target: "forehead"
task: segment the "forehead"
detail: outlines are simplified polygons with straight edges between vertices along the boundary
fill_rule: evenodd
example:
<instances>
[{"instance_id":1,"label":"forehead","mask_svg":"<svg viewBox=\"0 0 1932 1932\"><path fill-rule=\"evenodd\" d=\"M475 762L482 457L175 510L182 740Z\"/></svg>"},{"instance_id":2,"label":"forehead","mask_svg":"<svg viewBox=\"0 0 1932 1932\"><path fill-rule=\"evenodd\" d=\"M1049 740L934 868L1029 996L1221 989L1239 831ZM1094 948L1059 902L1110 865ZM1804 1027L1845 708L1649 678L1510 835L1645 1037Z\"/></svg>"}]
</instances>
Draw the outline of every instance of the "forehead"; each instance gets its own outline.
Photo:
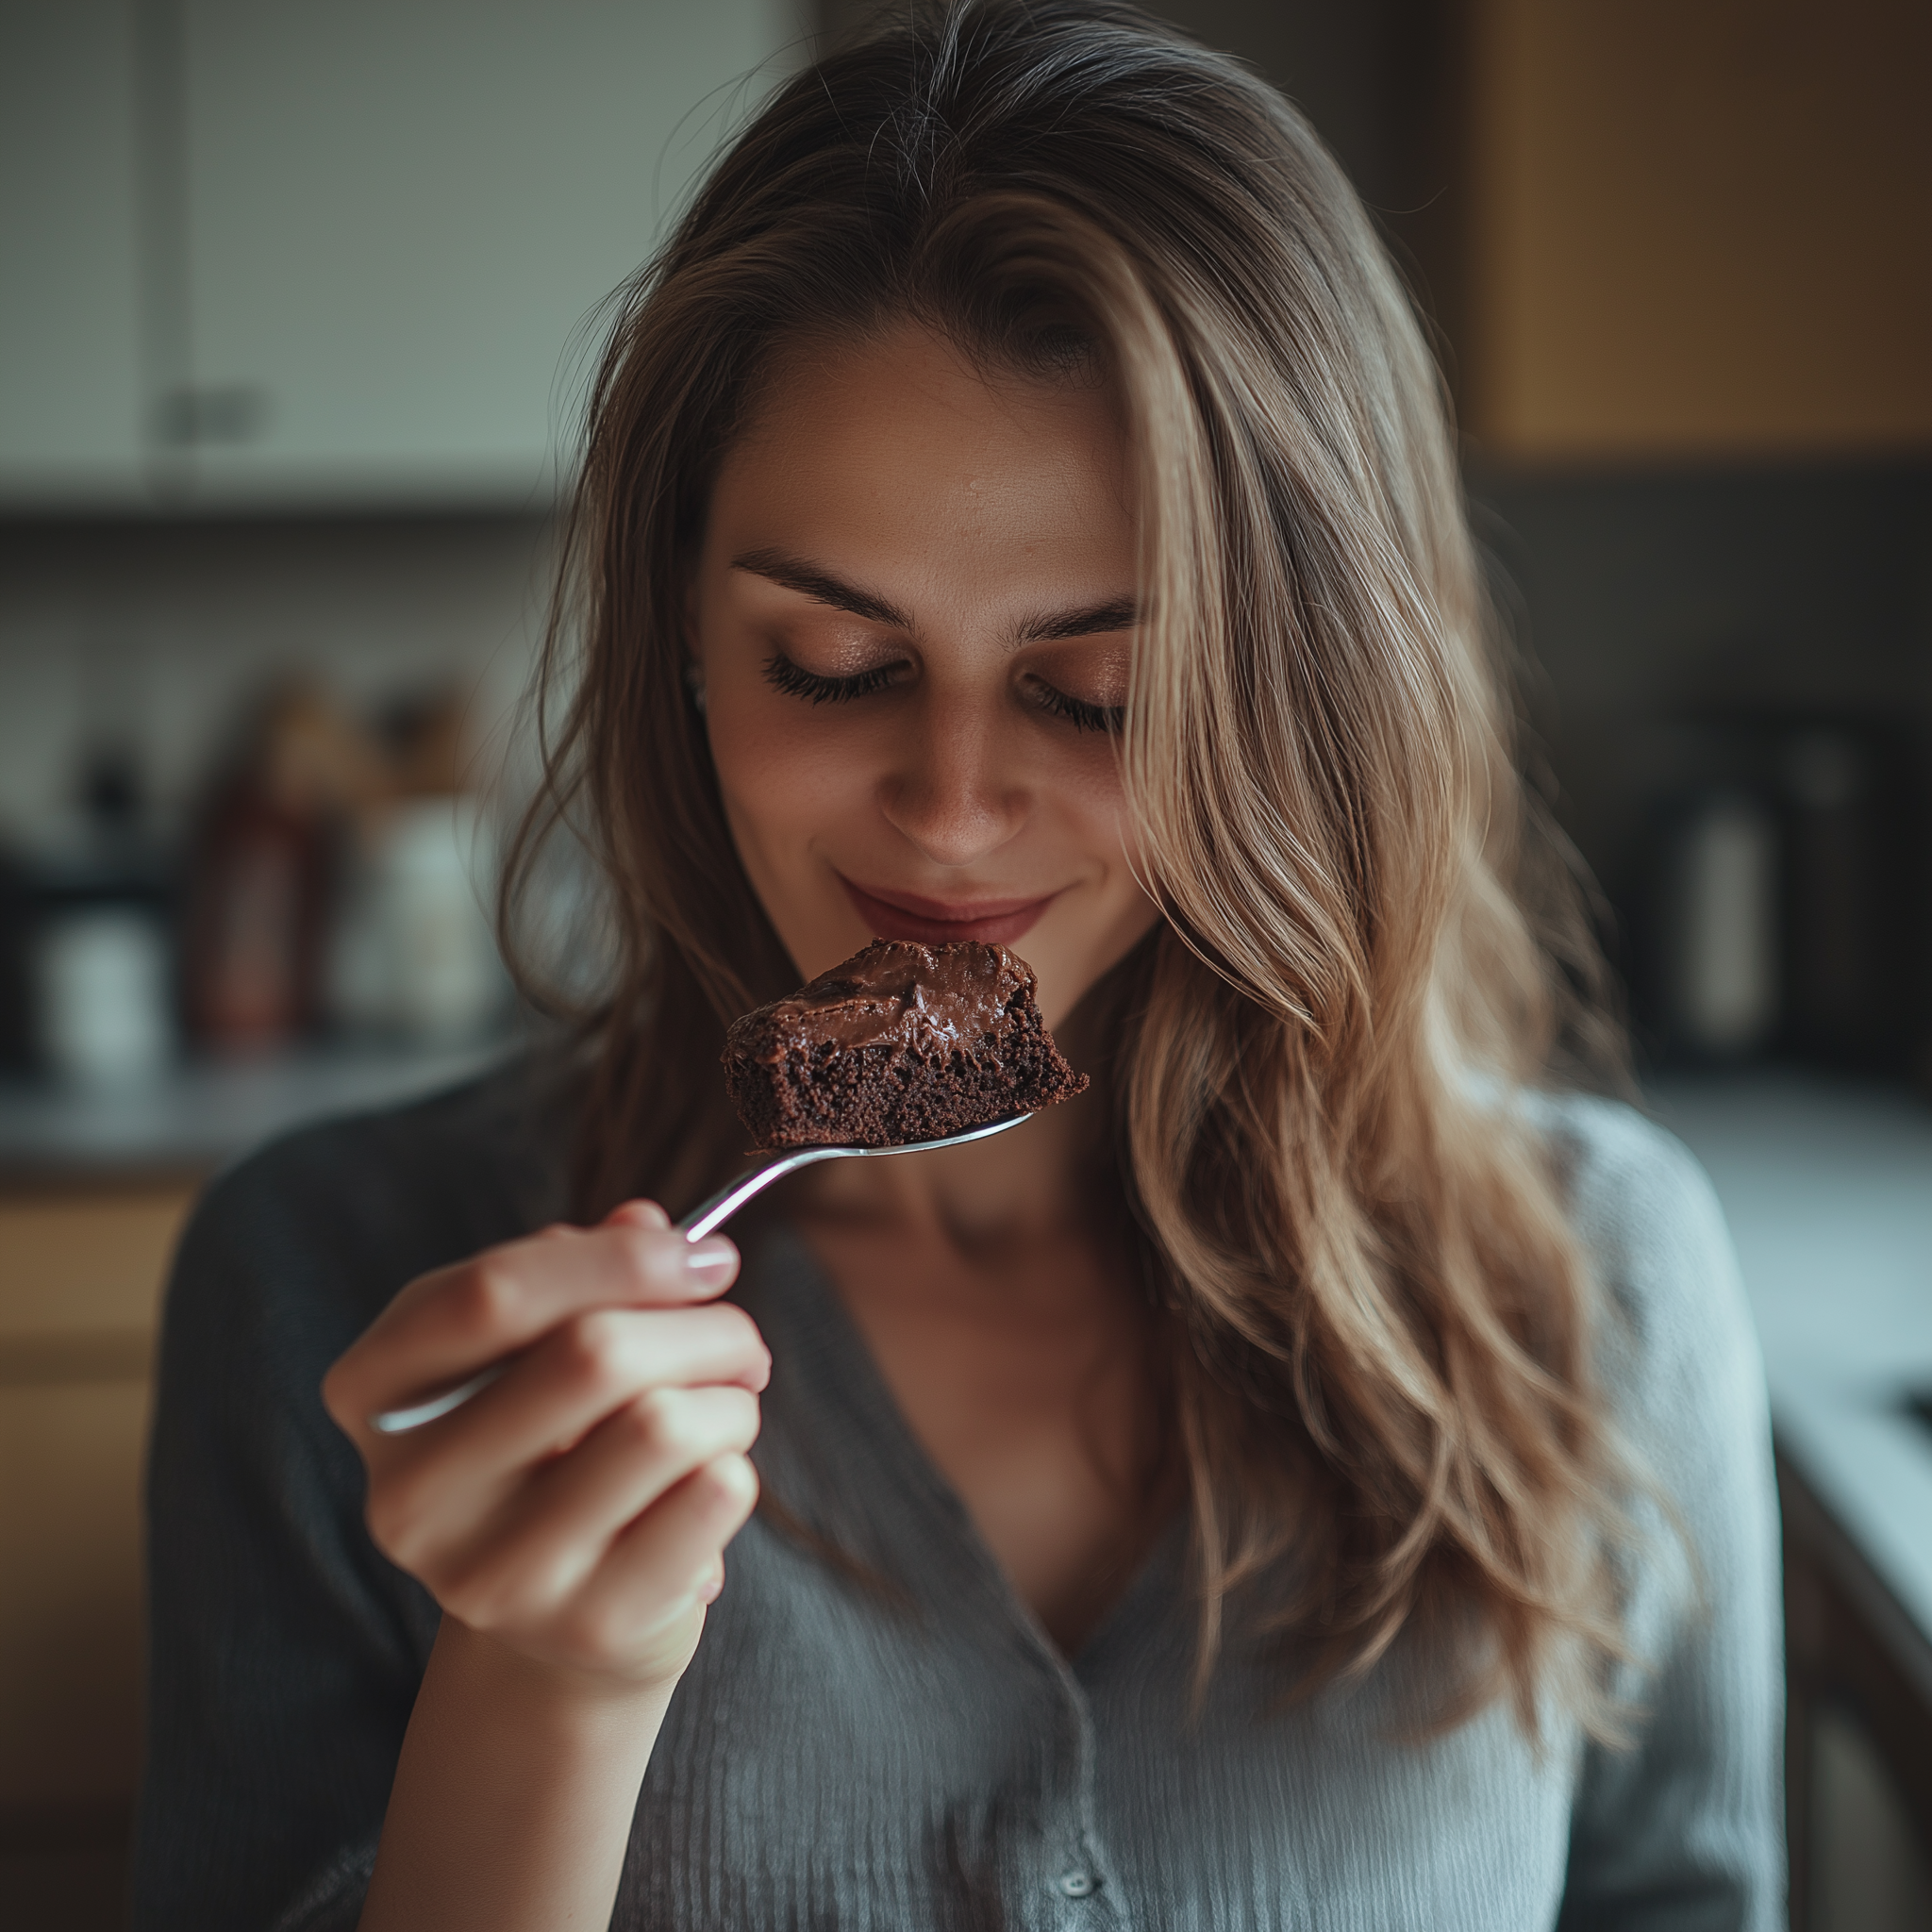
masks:
<instances>
[{"instance_id":1,"label":"forehead","mask_svg":"<svg viewBox=\"0 0 1932 1932\"><path fill-rule=\"evenodd\" d=\"M851 518L962 530L991 522L1017 532L1034 524L1129 524L1127 451L1111 386L1080 376L1055 379L983 365L928 328L907 323L847 341L807 339L782 345L764 371L745 426L728 450L719 472L712 510L728 518L788 516L824 524Z\"/></svg>"}]
</instances>

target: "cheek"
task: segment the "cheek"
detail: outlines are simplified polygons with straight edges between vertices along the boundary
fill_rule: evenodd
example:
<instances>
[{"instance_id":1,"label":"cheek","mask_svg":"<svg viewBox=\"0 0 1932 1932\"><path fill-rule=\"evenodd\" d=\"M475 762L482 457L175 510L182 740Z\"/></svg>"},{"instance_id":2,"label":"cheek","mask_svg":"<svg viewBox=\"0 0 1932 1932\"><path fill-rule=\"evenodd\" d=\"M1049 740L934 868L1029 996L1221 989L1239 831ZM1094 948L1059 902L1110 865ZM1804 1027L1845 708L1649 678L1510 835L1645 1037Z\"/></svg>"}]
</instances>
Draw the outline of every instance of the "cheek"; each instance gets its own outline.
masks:
<instances>
[{"instance_id":1,"label":"cheek","mask_svg":"<svg viewBox=\"0 0 1932 1932\"><path fill-rule=\"evenodd\" d=\"M811 728L823 723L800 708L796 717L753 694L722 691L713 695L706 719L720 786L736 820L763 845L775 849L804 843L815 827L864 797L869 784L865 760L857 755L826 757L825 730Z\"/></svg>"},{"instance_id":2,"label":"cheek","mask_svg":"<svg viewBox=\"0 0 1932 1932\"><path fill-rule=\"evenodd\" d=\"M1058 814L1069 834L1086 850L1106 859L1110 868L1119 863L1123 850L1133 853L1133 825L1118 764L1110 746L1091 740L1083 742L1061 763L1046 794L1056 799Z\"/></svg>"}]
</instances>

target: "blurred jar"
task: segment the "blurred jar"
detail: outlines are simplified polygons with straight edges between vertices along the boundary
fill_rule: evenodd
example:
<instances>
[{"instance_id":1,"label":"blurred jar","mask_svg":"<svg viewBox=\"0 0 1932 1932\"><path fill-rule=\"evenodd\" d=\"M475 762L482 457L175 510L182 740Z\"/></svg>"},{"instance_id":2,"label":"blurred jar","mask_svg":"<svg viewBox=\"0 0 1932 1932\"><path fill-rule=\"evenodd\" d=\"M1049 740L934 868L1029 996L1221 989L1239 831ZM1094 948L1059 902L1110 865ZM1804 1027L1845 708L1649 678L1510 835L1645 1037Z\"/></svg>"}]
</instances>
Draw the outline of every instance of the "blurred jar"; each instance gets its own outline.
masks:
<instances>
[{"instance_id":1,"label":"blurred jar","mask_svg":"<svg viewBox=\"0 0 1932 1932\"><path fill-rule=\"evenodd\" d=\"M132 1087L158 1076L173 1058L175 1043L169 939L159 919L140 908L106 906L62 911L47 918L37 936L33 964L36 1044L42 1063L61 1081L92 1088Z\"/></svg>"},{"instance_id":2,"label":"blurred jar","mask_svg":"<svg viewBox=\"0 0 1932 1932\"><path fill-rule=\"evenodd\" d=\"M504 1013L508 989L486 904L496 856L493 825L479 801L463 795L403 799L373 818L354 869L330 962L330 1006L338 1022L352 1031L382 1032L428 1045L458 1042L485 1033Z\"/></svg>"}]
</instances>

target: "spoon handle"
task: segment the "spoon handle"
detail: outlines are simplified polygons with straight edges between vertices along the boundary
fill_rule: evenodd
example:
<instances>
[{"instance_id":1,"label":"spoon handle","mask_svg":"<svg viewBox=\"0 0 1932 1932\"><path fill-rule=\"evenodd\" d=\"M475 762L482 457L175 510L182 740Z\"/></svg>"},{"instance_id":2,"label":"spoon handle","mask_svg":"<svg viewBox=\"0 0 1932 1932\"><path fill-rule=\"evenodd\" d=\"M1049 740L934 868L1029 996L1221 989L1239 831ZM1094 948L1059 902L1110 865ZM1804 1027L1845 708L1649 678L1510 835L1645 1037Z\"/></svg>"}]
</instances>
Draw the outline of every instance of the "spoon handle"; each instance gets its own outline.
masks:
<instances>
[{"instance_id":1,"label":"spoon handle","mask_svg":"<svg viewBox=\"0 0 1932 1932\"><path fill-rule=\"evenodd\" d=\"M369 1417L369 1426L380 1434L392 1435L406 1434L454 1411L500 1377L513 1357L491 1363L460 1384L419 1404L378 1412Z\"/></svg>"},{"instance_id":2,"label":"spoon handle","mask_svg":"<svg viewBox=\"0 0 1932 1932\"><path fill-rule=\"evenodd\" d=\"M726 1186L682 1218L675 1225L692 1243L706 1237L773 1183L811 1163L864 1151L846 1146L814 1146L796 1149L778 1155L737 1176Z\"/></svg>"},{"instance_id":3,"label":"spoon handle","mask_svg":"<svg viewBox=\"0 0 1932 1932\"><path fill-rule=\"evenodd\" d=\"M1029 1117L1017 1113L941 1140L883 1147L821 1145L797 1148L772 1157L740 1175L680 1220L675 1226L692 1243L708 1236L771 1184L802 1168L825 1159L928 1151L991 1137ZM515 1356L488 1365L462 1383L419 1404L378 1412L368 1419L371 1428L387 1436L407 1433L451 1413L501 1376Z\"/></svg>"},{"instance_id":4,"label":"spoon handle","mask_svg":"<svg viewBox=\"0 0 1932 1932\"><path fill-rule=\"evenodd\" d=\"M765 1188L798 1168L850 1149L813 1147L781 1155L741 1174L675 1224L688 1241L694 1242L708 1235ZM500 1377L515 1356L490 1364L461 1383L421 1403L379 1412L370 1417L370 1426L380 1434L396 1435L407 1433L449 1415Z\"/></svg>"}]
</instances>

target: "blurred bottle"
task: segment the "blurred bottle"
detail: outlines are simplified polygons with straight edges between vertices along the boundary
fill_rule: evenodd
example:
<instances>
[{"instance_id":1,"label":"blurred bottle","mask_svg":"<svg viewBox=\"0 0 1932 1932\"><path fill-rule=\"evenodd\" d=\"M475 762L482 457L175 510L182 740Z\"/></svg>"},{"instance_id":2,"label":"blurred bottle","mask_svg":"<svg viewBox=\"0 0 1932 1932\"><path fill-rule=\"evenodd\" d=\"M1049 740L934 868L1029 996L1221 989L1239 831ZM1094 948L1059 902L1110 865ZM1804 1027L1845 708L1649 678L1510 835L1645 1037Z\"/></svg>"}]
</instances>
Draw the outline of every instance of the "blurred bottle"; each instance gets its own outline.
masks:
<instances>
[{"instance_id":1,"label":"blurred bottle","mask_svg":"<svg viewBox=\"0 0 1932 1932\"><path fill-rule=\"evenodd\" d=\"M191 864L183 949L186 1008L195 1036L220 1050L254 1050L283 1043L308 1030L320 1017L325 949L345 827L383 789L382 763L366 735L312 687L285 686L265 703L202 816Z\"/></svg>"},{"instance_id":2,"label":"blurred bottle","mask_svg":"<svg viewBox=\"0 0 1932 1932\"><path fill-rule=\"evenodd\" d=\"M306 1029L315 1016L318 948L322 935L326 877L322 828L311 817L287 809L253 773L239 775L218 795L201 826L192 865L185 941L185 975L189 1022L197 1038L219 1049L244 1050L277 1045Z\"/></svg>"},{"instance_id":3,"label":"blurred bottle","mask_svg":"<svg viewBox=\"0 0 1932 1932\"><path fill-rule=\"evenodd\" d=\"M462 790L462 705L449 695L401 709L390 720L391 768L398 796L364 815L330 961L330 1009L348 1030L388 1035L422 1044L447 1044L478 1037L502 1018L509 991L488 908L496 858L493 821L481 802Z\"/></svg>"},{"instance_id":4,"label":"blurred bottle","mask_svg":"<svg viewBox=\"0 0 1932 1932\"><path fill-rule=\"evenodd\" d=\"M1753 791L1726 788L1697 794L1684 808L1666 841L1662 882L1660 990L1665 1040L1675 1052L1698 1059L1740 1059L1758 1052L1774 1039L1781 1019L1780 927L1780 844L1776 816L1766 799Z\"/></svg>"},{"instance_id":5,"label":"blurred bottle","mask_svg":"<svg viewBox=\"0 0 1932 1932\"><path fill-rule=\"evenodd\" d=\"M508 989L484 900L485 882L494 870L494 844L489 819L475 799L447 796L398 801L371 830L339 934L332 974L334 1012L351 1029L394 1035L422 1044L446 1044L477 1037L501 1017Z\"/></svg>"}]
</instances>

